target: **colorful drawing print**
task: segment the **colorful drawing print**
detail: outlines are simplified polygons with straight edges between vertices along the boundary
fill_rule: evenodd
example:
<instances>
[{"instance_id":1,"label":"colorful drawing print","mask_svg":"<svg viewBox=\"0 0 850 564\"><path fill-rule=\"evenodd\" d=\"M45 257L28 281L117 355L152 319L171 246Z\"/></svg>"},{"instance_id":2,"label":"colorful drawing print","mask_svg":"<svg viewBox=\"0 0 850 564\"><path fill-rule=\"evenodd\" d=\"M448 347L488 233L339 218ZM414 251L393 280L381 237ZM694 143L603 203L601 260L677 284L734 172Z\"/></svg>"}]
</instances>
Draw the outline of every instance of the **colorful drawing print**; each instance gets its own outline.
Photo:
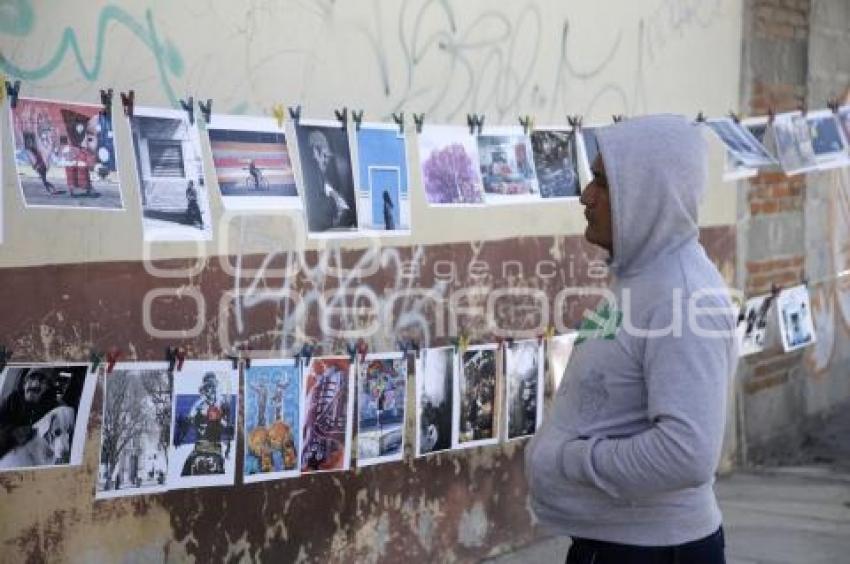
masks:
<instances>
[{"instance_id":1,"label":"colorful drawing print","mask_svg":"<svg viewBox=\"0 0 850 564\"><path fill-rule=\"evenodd\" d=\"M537 130L531 133L531 142L536 172L542 198L578 197L580 192L580 184L578 172L576 138L575 133L570 130Z\"/></svg>"},{"instance_id":2,"label":"colorful drawing print","mask_svg":"<svg viewBox=\"0 0 850 564\"><path fill-rule=\"evenodd\" d=\"M180 374L174 380L172 435L169 456L168 487L175 488L233 484L235 473L236 444L235 440L238 394L238 373L229 362L186 362Z\"/></svg>"},{"instance_id":3,"label":"colorful drawing print","mask_svg":"<svg viewBox=\"0 0 850 564\"><path fill-rule=\"evenodd\" d=\"M765 338L768 322L768 314L773 303L773 298L771 294L751 298L745 302L738 319L737 328L739 356L745 356L763 351L765 345Z\"/></svg>"},{"instance_id":4,"label":"colorful drawing print","mask_svg":"<svg viewBox=\"0 0 850 564\"><path fill-rule=\"evenodd\" d=\"M254 360L250 368L245 369L244 398L244 433L245 451L243 471L246 482L293 476L299 473L299 455L301 411L301 373L294 361Z\"/></svg>"},{"instance_id":5,"label":"colorful drawing print","mask_svg":"<svg viewBox=\"0 0 850 564\"><path fill-rule=\"evenodd\" d=\"M455 424L457 431L457 446L465 447L496 443L498 439L497 386L497 344L471 347L462 353L457 391L459 400L456 405Z\"/></svg>"},{"instance_id":6,"label":"colorful drawing print","mask_svg":"<svg viewBox=\"0 0 850 564\"><path fill-rule=\"evenodd\" d=\"M357 465L361 466L401 459L403 454L407 372L407 359L399 354L370 355L359 365L358 384L358 406Z\"/></svg>"},{"instance_id":7,"label":"colorful drawing print","mask_svg":"<svg viewBox=\"0 0 850 564\"><path fill-rule=\"evenodd\" d=\"M507 349L506 364L507 398L506 403L507 407L506 412L508 435L508 440L534 434L542 421L544 360L542 348L536 339L517 342Z\"/></svg>"},{"instance_id":8,"label":"colorful drawing print","mask_svg":"<svg viewBox=\"0 0 850 564\"><path fill-rule=\"evenodd\" d=\"M363 124L357 133L358 155L358 206L361 216L359 224L361 228L391 232L406 232L410 230L410 205L408 181L407 156L404 137L395 125L371 124Z\"/></svg>"},{"instance_id":9,"label":"colorful drawing print","mask_svg":"<svg viewBox=\"0 0 850 564\"><path fill-rule=\"evenodd\" d=\"M350 448L353 404L353 396L351 392L351 361L347 358L320 358L312 360L305 376L305 414L302 438L301 470L305 473L348 469L350 465Z\"/></svg>"},{"instance_id":10,"label":"colorful drawing print","mask_svg":"<svg viewBox=\"0 0 850 564\"><path fill-rule=\"evenodd\" d=\"M479 165L485 193L486 200L493 203L514 201L518 198L532 196L539 197L539 190L534 165L530 140L521 130L512 131L513 128L504 128L478 136Z\"/></svg>"},{"instance_id":11,"label":"colorful drawing print","mask_svg":"<svg viewBox=\"0 0 850 564\"><path fill-rule=\"evenodd\" d=\"M120 364L104 379L104 399L101 432L101 452L96 489L96 498L104 498L151 493L167 490L168 452L170 437L172 398L171 377L162 363L138 363L134 364Z\"/></svg>"},{"instance_id":12,"label":"colorful drawing print","mask_svg":"<svg viewBox=\"0 0 850 564\"><path fill-rule=\"evenodd\" d=\"M305 199L308 229L310 233L320 233L332 231L352 231L357 229L358 223L351 158L347 131L340 128L338 123L311 122L301 121L296 128L302 185L301 190Z\"/></svg>"},{"instance_id":13,"label":"colorful drawing print","mask_svg":"<svg viewBox=\"0 0 850 564\"><path fill-rule=\"evenodd\" d=\"M451 449L453 442L452 422L455 373L455 356L453 347L443 347L423 350L416 362L416 395L417 416L416 429L416 454L419 456Z\"/></svg>"},{"instance_id":14,"label":"colorful drawing print","mask_svg":"<svg viewBox=\"0 0 850 564\"><path fill-rule=\"evenodd\" d=\"M202 167L202 154L197 127L189 123L186 112L161 108L142 108L136 107L130 122L143 215L143 227L145 239L160 241L205 240L213 238L208 194Z\"/></svg>"},{"instance_id":15,"label":"colorful drawing print","mask_svg":"<svg viewBox=\"0 0 850 564\"><path fill-rule=\"evenodd\" d=\"M117 161L111 115L102 112L101 106L24 98L19 98L16 108L12 110L12 127L19 184L26 206L52 206L94 209L122 209L123 206L117 169Z\"/></svg>"},{"instance_id":16,"label":"colorful drawing print","mask_svg":"<svg viewBox=\"0 0 850 564\"><path fill-rule=\"evenodd\" d=\"M82 459L89 413L97 375L89 375L89 366L85 364L62 364L53 365L31 364L7 366L3 372L0 382L0 471L28 468L79 465Z\"/></svg>"},{"instance_id":17,"label":"colorful drawing print","mask_svg":"<svg viewBox=\"0 0 850 564\"><path fill-rule=\"evenodd\" d=\"M216 115L212 125L207 127L217 180L225 206L238 209L247 202L252 207L277 207L298 208L301 204L296 187L295 177L284 132L277 127L273 119L252 117Z\"/></svg>"},{"instance_id":18,"label":"colorful drawing print","mask_svg":"<svg viewBox=\"0 0 850 564\"><path fill-rule=\"evenodd\" d=\"M483 186L478 167L479 160L476 140L466 128L454 126L425 125L418 137L422 178L427 201L431 204L484 204Z\"/></svg>"},{"instance_id":19,"label":"colorful drawing print","mask_svg":"<svg viewBox=\"0 0 850 564\"><path fill-rule=\"evenodd\" d=\"M815 334L812 317L812 313L808 290L804 284L781 291L777 299L777 307L779 314L780 331L784 350L787 352L807 346L815 342Z\"/></svg>"},{"instance_id":20,"label":"colorful drawing print","mask_svg":"<svg viewBox=\"0 0 850 564\"><path fill-rule=\"evenodd\" d=\"M805 118L801 115L791 114L781 114L774 117L772 128L778 158L783 170L788 174L797 174L816 168L818 164L815 155L809 128Z\"/></svg>"}]
</instances>

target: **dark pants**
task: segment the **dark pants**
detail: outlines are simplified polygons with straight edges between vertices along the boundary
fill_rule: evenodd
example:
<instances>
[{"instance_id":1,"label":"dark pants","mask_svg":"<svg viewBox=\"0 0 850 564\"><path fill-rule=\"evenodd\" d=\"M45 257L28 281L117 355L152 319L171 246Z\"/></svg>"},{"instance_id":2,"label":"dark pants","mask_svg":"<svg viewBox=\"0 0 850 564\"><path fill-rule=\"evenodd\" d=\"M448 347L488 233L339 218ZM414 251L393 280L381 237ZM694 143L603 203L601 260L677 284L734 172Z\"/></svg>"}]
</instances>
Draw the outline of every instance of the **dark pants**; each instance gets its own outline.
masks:
<instances>
[{"instance_id":1,"label":"dark pants","mask_svg":"<svg viewBox=\"0 0 850 564\"><path fill-rule=\"evenodd\" d=\"M725 564L724 548L725 544L722 527L714 533L702 539L675 546L640 546L612 543L588 539L574 538L566 559L566 564Z\"/></svg>"}]
</instances>

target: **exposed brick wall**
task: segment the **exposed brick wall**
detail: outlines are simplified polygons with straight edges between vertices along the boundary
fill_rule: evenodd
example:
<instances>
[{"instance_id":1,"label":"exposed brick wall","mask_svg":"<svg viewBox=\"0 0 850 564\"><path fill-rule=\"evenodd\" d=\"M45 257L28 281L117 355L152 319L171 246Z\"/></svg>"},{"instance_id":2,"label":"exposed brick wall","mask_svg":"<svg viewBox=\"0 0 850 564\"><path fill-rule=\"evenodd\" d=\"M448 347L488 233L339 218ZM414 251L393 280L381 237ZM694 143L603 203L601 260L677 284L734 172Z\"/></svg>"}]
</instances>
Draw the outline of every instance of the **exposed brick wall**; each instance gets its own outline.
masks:
<instances>
[{"instance_id":1,"label":"exposed brick wall","mask_svg":"<svg viewBox=\"0 0 850 564\"><path fill-rule=\"evenodd\" d=\"M797 285L804 279L804 256L793 256L791 257L783 257L761 261L748 261L746 265L747 275L746 293L751 296L764 294L771 291L773 285L782 288Z\"/></svg>"},{"instance_id":2,"label":"exposed brick wall","mask_svg":"<svg viewBox=\"0 0 850 564\"><path fill-rule=\"evenodd\" d=\"M760 173L762 174L750 180L750 188L747 196L751 215L783 213L788 212L802 212L804 203L805 176L801 175L790 177L781 172Z\"/></svg>"},{"instance_id":3,"label":"exposed brick wall","mask_svg":"<svg viewBox=\"0 0 850 564\"><path fill-rule=\"evenodd\" d=\"M753 31L756 37L780 40L807 40L809 29L809 22L810 0L754 0L753 5Z\"/></svg>"}]
</instances>

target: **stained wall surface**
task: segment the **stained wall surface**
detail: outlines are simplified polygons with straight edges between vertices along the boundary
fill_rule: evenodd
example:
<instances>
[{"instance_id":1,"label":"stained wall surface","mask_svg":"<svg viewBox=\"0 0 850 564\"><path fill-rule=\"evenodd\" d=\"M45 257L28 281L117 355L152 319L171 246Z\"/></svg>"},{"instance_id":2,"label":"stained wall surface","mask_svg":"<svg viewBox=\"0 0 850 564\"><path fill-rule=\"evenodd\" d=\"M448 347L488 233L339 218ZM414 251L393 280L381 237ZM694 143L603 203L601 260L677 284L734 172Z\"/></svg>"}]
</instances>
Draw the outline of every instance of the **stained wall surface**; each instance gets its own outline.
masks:
<instances>
[{"instance_id":1,"label":"stained wall surface","mask_svg":"<svg viewBox=\"0 0 850 564\"><path fill-rule=\"evenodd\" d=\"M612 114L634 115L664 111L718 115L738 106L742 5L734 0L570 3L551 1L252 2L248 3L85 2L0 2L0 71L23 82L22 95L97 102L99 88L134 89L138 105L173 106L185 95L214 99L214 112L268 115L273 103L302 104L305 116L330 118L337 107L363 108L367 119L389 120L391 112L406 111L411 162L418 160L410 112L425 112L427 122L464 123L467 112L485 113L487 125L516 123L517 115L532 114L539 125L564 123L568 114L583 114L585 123L608 123ZM586 305L582 300L556 300L563 287L601 285L590 267L604 257L582 240L584 221L577 201L458 210L427 208L415 166L412 178L412 232L407 238L306 242L300 213L232 214L213 193L214 240L200 245L142 243L141 216L127 122L115 119L125 212L24 209L8 143L9 115L3 114L3 242L0 246L0 342L15 351L15 360L86 360L89 350L119 346L128 360L160 360L167 345L188 346L191 358L220 358L235 342L283 354L309 336L336 353L344 344L330 336L335 328L375 328L368 338L372 350L392 350L399 335L416 334L424 343L443 344L462 330L476 343L494 338L500 328L537 334L550 323L573 327ZM474 560L526 542L534 535L522 469L522 442L348 472L271 483L178 492L129 500L93 502L102 399L97 391L84 464L78 469L0 474L0 544L12 561L68 561L259 559L322 561ZM719 182L723 154L714 145L711 184L701 212L702 240L730 284L735 280L736 187ZM323 308L356 299L365 304L322 326ZM492 299L493 289L514 289L500 304ZM206 166L212 160L204 138Z\"/></svg>"}]
</instances>

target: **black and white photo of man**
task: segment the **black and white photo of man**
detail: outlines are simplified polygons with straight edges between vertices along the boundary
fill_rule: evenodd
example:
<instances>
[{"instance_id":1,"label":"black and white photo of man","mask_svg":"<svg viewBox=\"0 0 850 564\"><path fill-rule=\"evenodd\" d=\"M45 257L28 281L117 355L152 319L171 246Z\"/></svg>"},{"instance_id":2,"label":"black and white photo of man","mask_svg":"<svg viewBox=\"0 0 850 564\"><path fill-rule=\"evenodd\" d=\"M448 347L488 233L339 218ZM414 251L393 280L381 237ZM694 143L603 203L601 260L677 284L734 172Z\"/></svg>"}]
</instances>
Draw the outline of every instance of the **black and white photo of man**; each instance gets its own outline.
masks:
<instances>
[{"instance_id":1,"label":"black and white photo of man","mask_svg":"<svg viewBox=\"0 0 850 564\"><path fill-rule=\"evenodd\" d=\"M338 125L310 125L302 123L297 126L297 136L303 185L302 189L305 199L308 227L310 232L323 232L333 230L349 230L357 228L357 216L355 204L351 158L349 149L347 132Z\"/></svg>"}]
</instances>

